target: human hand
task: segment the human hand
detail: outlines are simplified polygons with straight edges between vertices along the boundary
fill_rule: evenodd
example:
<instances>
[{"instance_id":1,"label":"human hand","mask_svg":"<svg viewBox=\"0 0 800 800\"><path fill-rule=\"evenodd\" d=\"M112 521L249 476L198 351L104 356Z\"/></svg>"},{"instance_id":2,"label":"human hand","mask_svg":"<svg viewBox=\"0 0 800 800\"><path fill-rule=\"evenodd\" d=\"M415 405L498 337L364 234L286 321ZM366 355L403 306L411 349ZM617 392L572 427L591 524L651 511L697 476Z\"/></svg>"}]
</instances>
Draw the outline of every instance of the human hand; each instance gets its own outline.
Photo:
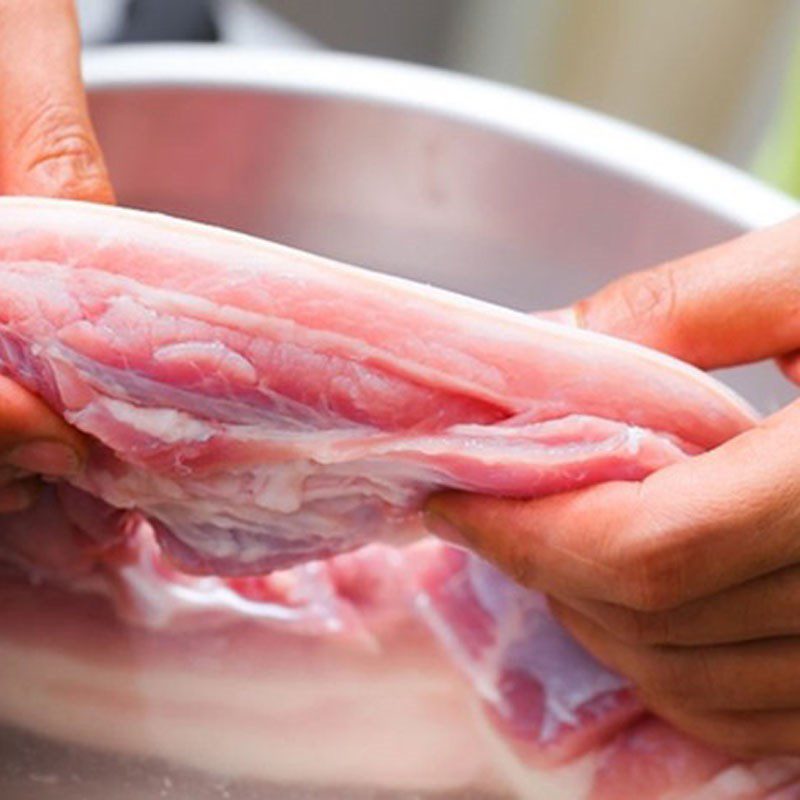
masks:
<instances>
[{"instance_id":1,"label":"human hand","mask_svg":"<svg viewBox=\"0 0 800 800\"><path fill-rule=\"evenodd\" d=\"M0 5L0 178L0 190L5 194L60 197L98 202L114 202L114 196L101 152L92 128L80 70L80 35L72 0L4 0Z\"/></svg>"},{"instance_id":2,"label":"human hand","mask_svg":"<svg viewBox=\"0 0 800 800\"><path fill-rule=\"evenodd\" d=\"M456 527L469 547L495 563L526 586L549 593L555 614L599 660L633 680L646 706L698 738L738 754L800 754L800 401L713 451L659 471L641 482L615 482L530 502L451 493L432 498L429 506L435 522ZM707 369L775 357L792 379L800 376L800 219L660 267L623 278L574 308L577 324L647 344Z\"/></svg>"},{"instance_id":3,"label":"human hand","mask_svg":"<svg viewBox=\"0 0 800 800\"><path fill-rule=\"evenodd\" d=\"M72 0L4 0L0 5L0 192L7 194L43 195L113 203L113 194L103 159L91 126L80 73L80 40ZM33 474L62 475L78 470L85 448L82 438L34 396L6 378L0 377L0 513L17 510L27 505L35 494L36 482L26 477Z\"/></svg>"}]
</instances>

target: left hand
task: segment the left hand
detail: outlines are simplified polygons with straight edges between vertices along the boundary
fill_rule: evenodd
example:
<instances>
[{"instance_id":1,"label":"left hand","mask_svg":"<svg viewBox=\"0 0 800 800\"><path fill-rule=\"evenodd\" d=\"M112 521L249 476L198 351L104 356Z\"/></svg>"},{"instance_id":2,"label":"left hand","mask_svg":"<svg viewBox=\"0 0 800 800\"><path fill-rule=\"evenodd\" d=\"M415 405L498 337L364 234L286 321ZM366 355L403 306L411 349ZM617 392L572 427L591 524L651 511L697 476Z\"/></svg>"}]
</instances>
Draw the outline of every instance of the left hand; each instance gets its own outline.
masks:
<instances>
[{"instance_id":1,"label":"left hand","mask_svg":"<svg viewBox=\"0 0 800 800\"><path fill-rule=\"evenodd\" d=\"M80 71L80 38L73 0L1 0L0 13L0 194L51 196L104 203L113 202L114 197L106 167L92 127ZM18 511L33 502L39 485L32 475L66 477L78 471L87 451L84 439L39 399L20 386L0 374L0 532L4 513Z\"/></svg>"},{"instance_id":2,"label":"left hand","mask_svg":"<svg viewBox=\"0 0 800 800\"><path fill-rule=\"evenodd\" d=\"M549 594L555 614L598 659L632 680L646 706L700 739L740 755L800 754L800 400L715 450L654 473L642 482L613 482L532 502L448 493L429 501L435 529L447 524L461 534L465 545L492 561L524 585ZM708 369L776 356L790 376L800 376L800 220L793 221L660 268L625 278L577 307L579 318L585 326L639 340Z\"/></svg>"}]
</instances>

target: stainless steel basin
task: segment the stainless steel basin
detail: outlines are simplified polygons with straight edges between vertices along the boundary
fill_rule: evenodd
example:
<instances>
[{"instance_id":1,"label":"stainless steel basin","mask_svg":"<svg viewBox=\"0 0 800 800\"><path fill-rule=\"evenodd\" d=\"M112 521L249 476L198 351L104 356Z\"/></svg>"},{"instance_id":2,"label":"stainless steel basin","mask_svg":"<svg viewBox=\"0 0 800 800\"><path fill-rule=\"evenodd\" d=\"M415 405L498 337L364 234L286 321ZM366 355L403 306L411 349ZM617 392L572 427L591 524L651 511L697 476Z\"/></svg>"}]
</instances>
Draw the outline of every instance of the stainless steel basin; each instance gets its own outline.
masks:
<instances>
[{"instance_id":1,"label":"stainless steel basin","mask_svg":"<svg viewBox=\"0 0 800 800\"><path fill-rule=\"evenodd\" d=\"M732 169L654 135L550 99L435 70L344 55L274 53L204 46L119 48L91 53L85 61L93 114L122 203L214 222L367 266L438 284L519 308L536 309L565 304L625 271L651 264L789 216L798 210L794 202ZM793 389L770 366L731 373L728 380L763 408L770 409L793 396Z\"/></svg>"}]
</instances>

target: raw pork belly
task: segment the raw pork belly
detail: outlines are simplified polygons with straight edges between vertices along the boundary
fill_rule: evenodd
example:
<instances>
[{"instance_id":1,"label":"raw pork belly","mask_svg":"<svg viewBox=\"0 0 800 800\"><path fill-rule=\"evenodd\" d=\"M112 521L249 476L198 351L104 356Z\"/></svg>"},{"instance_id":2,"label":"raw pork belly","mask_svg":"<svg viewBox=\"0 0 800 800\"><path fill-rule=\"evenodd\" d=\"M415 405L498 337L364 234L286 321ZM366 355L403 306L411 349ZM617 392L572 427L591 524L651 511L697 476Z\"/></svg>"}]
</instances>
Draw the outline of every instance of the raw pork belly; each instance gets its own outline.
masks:
<instances>
[{"instance_id":1,"label":"raw pork belly","mask_svg":"<svg viewBox=\"0 0 800 800\"><path fill-rule=\"evenodd\" d=\"M752 424L752 412L735 396L698 371L651 351L412 283L359 270L237 234L140 212L61 201L2 199L0 207L0 368L42 396L94 442L89 464L74 486L130 514L109 518L124 528L137 513L148 517L173 560L193 572L251 574L341 553L373 540L401 543L421 535L420 502L433 490L446 487L528 497L611 479L635 479L688 453L716 445Z\"/></svg>"},{"instance_id":2,"label":"raw pork belly","mask_svg":"<svg viewBox=\"0 0 800 800\"><path fill-rule=\"evenodd\" d=\"M80 769L84 751L160 759L138 768L166 775L177 797L200 797L198 789L180 789L190 779L206 789L225 780L226 796L414 797L517 798L524 800L668 800L691 797L731 800L797 796L800 764L781 758L741 764L694 742L638 709L620 679L593 662L554 622L540 596L519 589L475 556L429 539L403 551L380 545L267 576L242 578L196 577L178 573L164 560L146 524L115 545L74 557L87 543L74 538L54 549L40 536L36 545L52 556L32 583L18 570L0 576L0 722L69 745L65 753L41 743L42 753L34 771L79 778L77 798L93 787L94 769ZM0 732L0 795L29 797L30 784L8 783L3 767L17 753ZM58 797L73 800L67 781ZM128 777L137 761L123 761ZM73 565L68 578L59 566Z\"/></svg>"},{"instance_id":3,"label":"raw pork belly","mask_svg":"<svg viewBox=\"0 0 800 800\"><path fill-rule=\"evenodd\" d=\"M696 744L642 712L625 683L585 654L550 617L543 597L520 588L471 554L421 537L421 502L441 487L528 498L612 479L633 479L718 444L753 424L754 415L738 398L698 371L645 349L211 228L141 213L58 201L0 200L0 361L3 371L37 392L91 439L89 466L78 479L44 492L35 509L2 519L0 558L10 571L0 583L7 613L0 621L0 673L2 718L19 727L97 747L147 755L153 729L161 732L158 751L183 764L232 775L296 783L436 791L458 789L526 798L759 797L790 789L800 772L795 761L740 765ZM146 707L150 725L113 726L120 708ZM353 685L393 722L387 726L360 712ZM54 607L65 618L49 642L33 641ZM224 729L228 747L208 749ZM131 680L138 668L153 680Z\"/></svg>"},{"instance_id":4,"label":"raw pork belly","mask_svg":"<svg viewBox=\"0 0 800 800\"><path fill-rule=\"evenodd\" d=\"M710 800L752 800L771 797L777 789L800 797L800 759L764 759L751 763L738 762L681 734L643 710L624 681L600 665L563 630L549 612L544 596L522 589L480 558L431 540L414 546L405 553L416 612L427 622L454 663L468 679L485 708L484 740L511 796L537 800L674 800L692 797Z\"/></svg>"}]
</instances>

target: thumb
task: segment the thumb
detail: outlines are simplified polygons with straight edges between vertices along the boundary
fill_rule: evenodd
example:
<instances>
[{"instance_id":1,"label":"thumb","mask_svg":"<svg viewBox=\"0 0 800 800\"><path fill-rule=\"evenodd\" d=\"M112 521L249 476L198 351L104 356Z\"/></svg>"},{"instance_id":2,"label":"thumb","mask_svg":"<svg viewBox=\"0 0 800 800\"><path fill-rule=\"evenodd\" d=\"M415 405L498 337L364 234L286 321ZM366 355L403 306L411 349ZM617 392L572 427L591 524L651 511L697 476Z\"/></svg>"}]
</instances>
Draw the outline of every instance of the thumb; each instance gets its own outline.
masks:
<instances>
[{"instance_id":1,"label":"thumb","mask_svg":"<svg viewBox=\"0 0 800 800\"><path fill-rule=\"evenodd\" d=\"M795 218L777 226L759 231L663 265L623 277L576 305L573 310L577 325L634 341L671 354L705 369L724 367L790 354L800 348L800 224L800 218Z\"/></svg>"},{"instance_id":2,"label":"thumb","mask_svg":"<svg viewBox=\"0 0 800 800\"><path fill-rule=\"evenodd\" d=\"M40 399L7 378L0 376L0 485L9 477L9 467L20 469L26 472L34 472L52 475L61 475L76 470L86 455L86 444L81 434L71 428Z\"/></svg>"},{"instance_id":3,"label":"thumb","mask_svg":"<svg viewBox=\"0 0 800 800\"><path fill-rule=\"evenodd\" d=\"M0 5L0 193L63 197L101 202L113 202L113 193L102 155L91 125L80 72L80 37L72 0L7 0Z\"/></svg>"}]
</instances>

